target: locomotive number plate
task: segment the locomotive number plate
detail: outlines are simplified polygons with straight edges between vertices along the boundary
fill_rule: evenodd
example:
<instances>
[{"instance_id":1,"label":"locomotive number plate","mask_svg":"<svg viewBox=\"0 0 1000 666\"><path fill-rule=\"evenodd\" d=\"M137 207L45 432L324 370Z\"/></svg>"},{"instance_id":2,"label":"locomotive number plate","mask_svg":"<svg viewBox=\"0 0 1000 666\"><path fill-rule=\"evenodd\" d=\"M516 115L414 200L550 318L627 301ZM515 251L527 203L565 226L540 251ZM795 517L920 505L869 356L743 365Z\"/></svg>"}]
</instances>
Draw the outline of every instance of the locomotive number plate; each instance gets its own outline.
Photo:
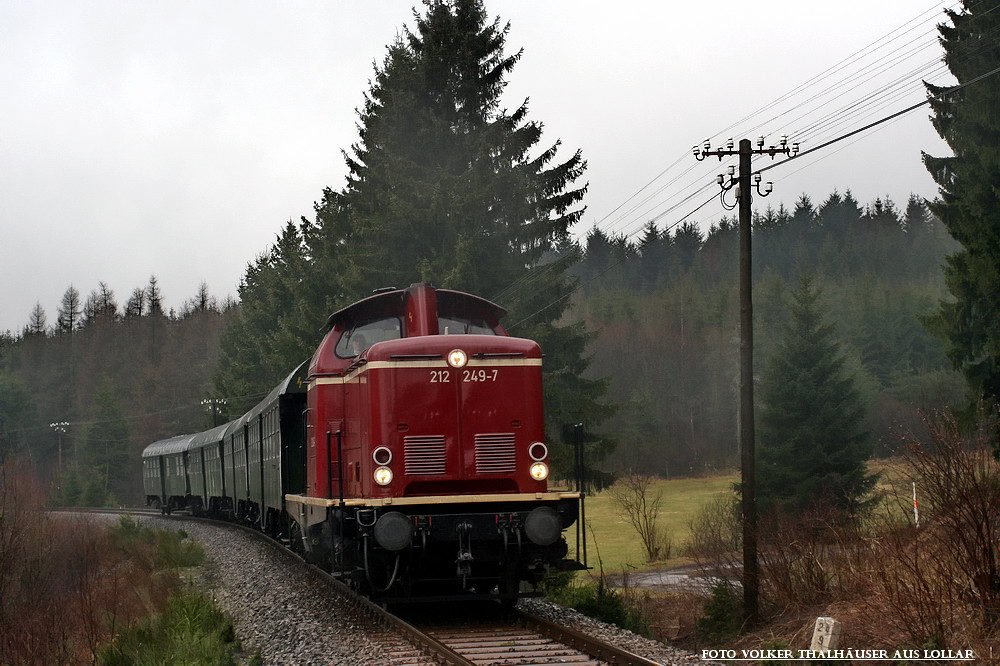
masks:
<instances>
[{"instance_id":1,"label":"locomotive number plate","mask_svg":"<svg viewBox=\"0 0 1000 666\"><path fill-rule=\"evenodd\" d=\"M496 381L498 376L498 369L488 369L467 369L462 371L463 378L462 382L477 382Z\"/></svg>"},{"instance_id":2,"label":"locomotive number plate","mask_svg":"<svg viewBox=\"0 0 1000 666\"><path fill-rule=\"evenodd\" d=\"M462 382L495 382L498 378L499 370L495 369L468 369L462 370ZM451 383L451 373L447 370L431 370L429 377L429 383Z\"/></svg>"}]
</instances>

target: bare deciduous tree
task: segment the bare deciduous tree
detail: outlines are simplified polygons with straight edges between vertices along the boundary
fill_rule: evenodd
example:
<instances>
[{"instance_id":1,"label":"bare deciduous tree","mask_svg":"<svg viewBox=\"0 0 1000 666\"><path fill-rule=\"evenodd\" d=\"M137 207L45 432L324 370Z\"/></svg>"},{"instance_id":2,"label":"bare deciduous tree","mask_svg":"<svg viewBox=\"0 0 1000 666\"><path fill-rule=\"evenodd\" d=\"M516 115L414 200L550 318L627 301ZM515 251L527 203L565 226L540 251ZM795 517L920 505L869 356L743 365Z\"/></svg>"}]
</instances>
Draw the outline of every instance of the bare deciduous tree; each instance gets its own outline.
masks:
<instances>
[{"instance_id":1,"label":"bare deciduous tree","mask_svg":"<svg viewBox=\"0 0 1000 666\"><path fill-rule=\"evenodd\" d=\"M633 473L621 478L611 487L609 491L621 515L628 519L640 537L646 552L647 561L652 561L669 558L671 550L671 541L658 525L659 512L662 504L663 494L662 489L653 490L654 477Z\"/></svg>"}]
</instances>

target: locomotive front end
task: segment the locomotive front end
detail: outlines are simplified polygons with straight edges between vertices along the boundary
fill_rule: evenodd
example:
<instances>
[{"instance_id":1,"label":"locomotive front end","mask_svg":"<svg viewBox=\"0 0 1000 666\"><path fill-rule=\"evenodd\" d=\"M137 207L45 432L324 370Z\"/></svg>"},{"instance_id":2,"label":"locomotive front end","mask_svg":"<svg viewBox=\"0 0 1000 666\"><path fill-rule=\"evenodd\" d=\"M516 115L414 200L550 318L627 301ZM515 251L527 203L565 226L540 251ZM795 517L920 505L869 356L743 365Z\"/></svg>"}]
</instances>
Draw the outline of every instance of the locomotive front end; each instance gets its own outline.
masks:
<instances>
[{"instance_id":1,"label":"locomotive front end","mask_svg":"<svg viewBox=\"0 0 1000 666\"><path fill-rule=\"evenodd\" d=\"M475 593L517 598L522 582L536 583L552 569L578 568L580 564L568 559L563 531L577 520L579 493L549 491L549 450L545 442L542 400L542 353L535 341L509 337L498 321L504 310L482 298L415 284L408 289L384 292L331 316L329 332L310 365L307 418L308 482L305 496L286 496L286 506L307 554L374 596L409 599Z\"/></svg>"},{"instance_id":2,"label":"locomotive front end","mask_svg":"<svg viewBox=\"0 0 1000 666\"><path fill-rule=\"evenodd\" d=\"M541 493L547 492L548 449L544 442L541 389L541 355L536 342L508 337L473 335L443 335L427 339L411 338L375 345L367 354L363 381L346 385L348 407L369 415L370 433L367 443L372 451L372 464L389 470L380 481L372 473L370 485L358 489L370 497L401 497Z\"/></svg>"},{"instance_id":3,"label":"locomotive front end","mask_svg":"<svg viewBox=\"0 0 1000 666\"><path fill-rule=\"evenodd\" d=\"M544 442L541 388L541 352L535 342L503 336L446 334L422 339L409 338L375 345L367 352L360 381L346 385L347 406L369 416L370 432L366 440L363 425L356 445L371 452L356 492L372 499L357 524L362 537L372 539L384 568L395 570L397 554L406 551L411 583L426 588L412 594L433 594L445 587L517 595L519 581L538 582L551 568L561 566L568 551L562 532L576 520L577 494L548 492L548 448Z\"/></svg>"}]
</instances>

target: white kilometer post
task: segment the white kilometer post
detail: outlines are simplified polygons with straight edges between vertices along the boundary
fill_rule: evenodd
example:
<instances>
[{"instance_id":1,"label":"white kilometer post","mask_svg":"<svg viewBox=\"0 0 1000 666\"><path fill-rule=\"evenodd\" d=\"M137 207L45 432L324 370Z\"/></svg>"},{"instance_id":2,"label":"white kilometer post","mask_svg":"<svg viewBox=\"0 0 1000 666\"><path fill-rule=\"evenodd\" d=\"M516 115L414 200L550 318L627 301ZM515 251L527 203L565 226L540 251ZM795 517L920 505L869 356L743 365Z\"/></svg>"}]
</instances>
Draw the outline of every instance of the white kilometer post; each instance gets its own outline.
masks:
<instances>
[{"instance_id":1,"label":"white kilometer post","mask_svg":"<svg viewBox=\"0 0 1000 666\"><path fill-rule=\"evenodd\" d=\"M811 652L823 652L837 648L841 631L841 626L840 622L830 617L817 617L810 649Z\"/></svg>"}]
</instances>

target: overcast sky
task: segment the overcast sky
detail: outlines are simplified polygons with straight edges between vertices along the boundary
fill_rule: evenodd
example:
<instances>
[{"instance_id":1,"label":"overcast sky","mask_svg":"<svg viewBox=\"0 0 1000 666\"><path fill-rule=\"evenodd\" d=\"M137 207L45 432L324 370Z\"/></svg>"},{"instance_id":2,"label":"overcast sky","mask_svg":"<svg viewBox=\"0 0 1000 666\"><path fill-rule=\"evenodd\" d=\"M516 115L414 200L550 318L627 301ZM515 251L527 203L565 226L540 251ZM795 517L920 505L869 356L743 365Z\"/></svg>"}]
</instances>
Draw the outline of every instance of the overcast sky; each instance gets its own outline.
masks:
<instances>
[{"instance_id":1,"label":"overcast sky","mask_svg":"<svg viewBox=\"0 0 1000 666\"><path fill-rule=\"evenodd\" d=\"M246 264L269 245L285 220L309 216L324 187L341 188L346 170L339 152L357 140L355 111L374 69L402 25L412 25L413 0L125 2L61 0L42 2L0 1L0 276L0 329L21 330L33 305L40 301L53 325L60 296L71 283L85 296L103 279L123 303L131 290L157 275L168 307L179 308L204 279L216 296L234 295ZM525 50L508 81L507 108L529 96L531 118L545 123L544 143L562 140L566 155L580 147L589 163L587 213L575 233L583 235L596 224L611 232L631 234L652 218L661 226L673 224L711 197L719 162L698 163L690 155L691 144L768 133L768 144L786 132L806 149L924 99L919 81L950 82L933 29L948 2L888 0L809 3L798 0L700 3L492 0L486 8L510 23L508 51ZM920 153L947 154L922 108L875 131L766 172L776 191L754 205L791 205L804 192L818 203L834 189L851 190L863 205L886 194L902 208L911 192L932 198L937 190L920 162ZM706 227L724 212L716 199L689 218Z\"/></svg>"}]
</instances>

